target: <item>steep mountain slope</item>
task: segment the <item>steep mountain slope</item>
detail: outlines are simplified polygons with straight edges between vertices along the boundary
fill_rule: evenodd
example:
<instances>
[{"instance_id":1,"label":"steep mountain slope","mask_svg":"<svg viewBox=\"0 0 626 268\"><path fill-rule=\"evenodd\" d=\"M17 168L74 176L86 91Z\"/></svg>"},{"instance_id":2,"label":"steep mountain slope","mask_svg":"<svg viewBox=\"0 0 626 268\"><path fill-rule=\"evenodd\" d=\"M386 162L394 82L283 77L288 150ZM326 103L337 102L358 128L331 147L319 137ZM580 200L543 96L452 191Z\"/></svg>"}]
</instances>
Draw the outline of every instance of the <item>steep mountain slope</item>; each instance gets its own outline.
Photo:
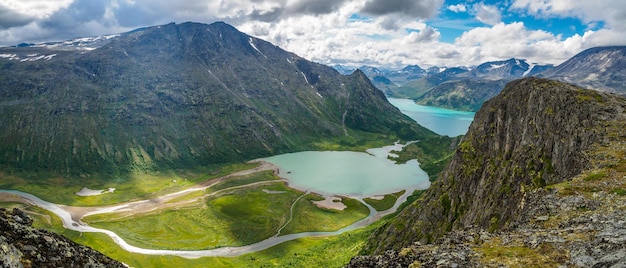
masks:
<instances>
[{"instance_id":1,"label":"steep mountain slope","mask_svg":"<svg viewBox=\"0 0 626 268\"><path fill-rule=\"evenodd\" d=\"M356 140L378 135L383 138L415 139L435 135L419 126L386 101L385 96L373 86L362 72L357 71L345 77L331 68L310 62L264 41L249 36L224 23L205 24L183 23L144 28L114 36L86 47L67 42L65 46L53 45L0 48L0 167L5 170L51 171L75 174L101 172L114 175L134 170L183 168L216 163L245 160L267 155L314 148L313 142L346 138Z\"/></svg>"},{"instance_id":2,"label":"steep mountain slope","mask_svg":"<svg viewBox=\"0 0 626 268\"><path fill-rule=\"evenodd\" d=\"M33 221L29 216L22 211L16 208L10 211L0 207L0 251L0 264L4 267L101 267L126 267L125 265L106 256L88 247L80 245L66 238L51 232L41 229L36 229L31 226Z\"/></svg>"},{"instance_id":3,"label":"steep mountain slope","mask_svg":"<svg viewBox=\"0 0 626 268\"><path fill-rule=\"evenodd\" d=\"M474 80L466 79L466 80L447 82L433 88L418 98L417 97L416 103L424 105L440 107L457 110L470 111L478 111L485 101L497 95L504 87L506 80L481 80L483 79Z\"/></svg>"},{"instance_id":4,"label":"steep mountain slope","mask_svg":"<svg viewBox=\"0 0 626 268\"><path fill-rule=\"evenodd\" d=\"M559 80L579 85L583 87L623 94L626 94L626 46L615 46L611 47L599 47L588 49L576 55L553 69L543 72L538 76L542 77Z\"/></svg>"},{"instance_id":5,"label":"steep mountain slope","mask_svg":"<svg viewBox=\"0 0 626 268\"><path fill-rule=\"evenodd\" d=\"M626 253L621 246L626 240L626 227L622 224L626 211L626 138L623 131L626 126L626 99L613 95L580 88L560 82L536 78L527 78L509 83L500 95L486 102L479 112L448 166L422 198L408 207L370 239L368 251L380 254L389 249L409 248L388 258L412 262L445 261L472 266L483 266L490 262L496 266L508 257L514 256L520 262L527 258L546 256L545 263L564 264L588 267L597 264L626 263ZM413 245L414 241L434 243L430 250ZM366 258L355 261L354 268L378 260Z\"/></svg>"},{"instance_id":6,"label":"steep mountain slope","mask_svg":"<svg viewBox=\"0 0 626 268\"><path fill-rule=\"evenodd\" d=\"M460 80L459 76L465 75L469 72L466 68L456 67L448 68L440 72L436 72L430 73L426 76L410 82L406 84L389 90L389 95L393 97L403 98L418 99L422 97L434 88L448 81L456 81Z\"/></svg>"},{"instance_id":7,"label":"steep mountain slope","mask_svg":"<svg viewBox=\"0 0 626 268\"><path fill-rule=\"evenodd\" d=\"M390 88L390 96L407 97L414 99L421 104L426 104L448 108L472 111L476 111L482 103L497 94L504 84L512 79L534 76L558 80L578 85L582 87L622 94L626 94L626 46L616 46L612 47L597 47L586 50L578 54L556 67L549 65L530 65L525 60L511 59L504 61L488 62L478 66L467 73L461 73L446 77L428 76L398 88ZM427 83L423 81L439 81L439 83ZM455 85L446 85L447 81ZM484 86L475 86L480 83Z\"/></svg>"}]
</instances>

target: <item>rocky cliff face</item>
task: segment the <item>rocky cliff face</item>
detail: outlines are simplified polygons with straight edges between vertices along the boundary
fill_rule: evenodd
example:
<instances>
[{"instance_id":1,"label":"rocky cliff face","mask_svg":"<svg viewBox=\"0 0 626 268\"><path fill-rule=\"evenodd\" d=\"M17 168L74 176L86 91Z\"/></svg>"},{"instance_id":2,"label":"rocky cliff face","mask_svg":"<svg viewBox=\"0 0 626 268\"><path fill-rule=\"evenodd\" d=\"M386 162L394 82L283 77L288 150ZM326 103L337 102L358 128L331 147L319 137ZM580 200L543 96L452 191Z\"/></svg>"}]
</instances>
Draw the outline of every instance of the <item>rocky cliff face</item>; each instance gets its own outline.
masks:
<instances>
[{"instance_id":1,"label":"rocky cliff face","mask_svg":"<svg viewBox=\"0 0 626 268\"><path fill-rule=\"evenodd\" d=\"M29 216L17 208L10 211L0 207L0 263L2 267L85 267L125 267L123 264L108 257L90 248L78 244L68 239L51 232L41 229L36 229L31 226L32 220Z\"/></svg>"},{"instance_id":2,"label":"rocky cliff face","mask_svg":"<svg viewBox=\"0 0 626 268\"><path fill-rule=\"evenodd\" d=\"M411 205L371 237L368 251L381 254L386 250L408 248L405 253L426 258L413 243L435 243L446 254L461 254L454 249L465 246L472 250L460 259L484 264L494 253L494 248L501 247L524 254L537 253L556 254L557 262L583 266L600 263L611 254L617 254L612 263L623 263L625 255L617 245L626 242L626 227L622 225L625 207L626 163L626 138L623 131L626 125L626 100L617 96L579 88L568 84L543 79L530 78L511 82L500 95L487 102L477 114L474 121L451 162L421 200ZM455 233L462 236L467 228L477 229L467 238L450 242ZM605 241L606 253L598 253L597 248ZM497 234L486 236L479 234L486 231ZM444 244L451 249L446 253Z\"/></svg>"}]
</instances>

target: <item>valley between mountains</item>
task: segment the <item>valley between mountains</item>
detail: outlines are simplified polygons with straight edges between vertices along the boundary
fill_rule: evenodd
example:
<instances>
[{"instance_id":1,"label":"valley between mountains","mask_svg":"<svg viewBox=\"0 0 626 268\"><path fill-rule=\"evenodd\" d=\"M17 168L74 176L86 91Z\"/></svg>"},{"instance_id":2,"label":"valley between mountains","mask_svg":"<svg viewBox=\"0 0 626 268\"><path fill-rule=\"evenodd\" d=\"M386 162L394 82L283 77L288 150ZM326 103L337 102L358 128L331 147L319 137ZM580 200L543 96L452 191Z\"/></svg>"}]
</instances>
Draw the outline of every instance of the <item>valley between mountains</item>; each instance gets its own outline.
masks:
<instances>
[{"instance_id":1,"label":"valley between mountains","mask_svg":"<svg viewBox=\"0 0 626 268\"><path fill-rule=\"evenodd\" d=\"M134 267L176 266L259 266L268 263L335 267L357 254L371 229L377 226L381 216L393 212L407 198L416 198L415 188L394 189L374 197L324 196L291 188L271 170L258 169L250 160L284 153L311 150L345 150L360 151L392 144L397 141L436 140L450 152L455 139L443 138L419 125L388 103L384 95L359 70L345 77L330 67L310 62L264 41L246 35L224 23L205 24L183 23L144 28L123 34L22 47L0 48L0 110L1 116L0 145L1 189L21 191L4 193L2 207L22 209L35 219L32 225L52 230ZM21 255L13 257L27 263L47 245L20 246ZM85 196L74 195L82 188L111 190L99 195ZM245 254L237 258L217 257L190 259L179 257L224 256ZM108 232L98 233L84 223ZM92 215L98 207L106 214ZM434 156L428 161L435 162L442 159ZM419 149L422 154L434 148Z\"/></svg>"},{"instance_id":2,"label":"valley between mountains","mask_svg":"<svg viewBox=\"0 0 626 268\"><path fill-rule=\"evenodd\" d=\"M191 246L184 243L180 244L170 241L169 246L172 250L142 248L131 245L116 233L109 230L94 228L88 225L84 221L96 224L102 221L107 222L136 217L155 212L161 213L172 210L199 206L203 200L230 194L240 189L255 188L261 186L272 188L272 184L282 184L286 182L281 179L255 182L249 181L242 182L241 186L231 181L240 181L243 177L268 170L276 170L276 166L263 162L257 167L231 174L205 182L195 187L145 200L121 203L109 206L97 207L81 207L60 205L49 203L29 194L17 191L0 191L0 200L7 200L12 199L16 202L28 205L34 205L50 211L62 220L64 228L80 232L97 232L107 234L119 246L128 252L151 255L170 255L188 258L194 258L220 256L237 256L266 249L281 243L299 238L338 235L346 231L366 226L386 215L394 212L400 204L406 200L406 195L398 196L392 206L383 211L379 212L362 199L358 199L363 205L367 206L369 215L360 219L355 216L353 224L349 221L337 226L337 231L318 231L314 229L308 232L290 233L293 228L294 217L301 216L299 211L293 211L301 199L315 195L305 191L291 203L289 214L284 217L284 224L277 229L275 234L252 244L232 247L221 245L217 248L206 250L199 248L192 248L192 250L178 250ZM268 190L264 187L262 191L270 195L282 194L283 192ZM334 207L327 207L317 204L321 208L331 209ZM173 221L168 224L176 225L180 223ZM221 189L226 184L235 185ZM194 195L195 192L206 192L199 195ZM318 222L324 219L308 219ZM262 226L270 229L273 226ZM150 240L146 236L144 240ZM138 241L133 241L135 245ZM107 214L100 216L94 215ZM120 230L116 231L127 233Z\"/></svg>"},{"instance_id":3,"label":"valley between mountains","mask_svg":"<svg viewBox=\"0 0 626 268\"><path fill-rule=\"evenodd\" d=\"M626 227L624 223L626 184L626 100L623 96L625 47L606 47L587 50L558 66L531 64L518 58L471 67L432 68L423 71L418 65L388 72L365 67L341 75L341 66L333 68L309 61L265 41L247 35L225 23L204 24L191 22L142 28L126 33L65 41L0 48L0 226L0 261L7 267L455 267L622 267L626 265ZM374 158L390 168L416 165L415 182L392 188L394 173L388 172L380 178L389 188L365 195L366 174L353 185L360 190L341 194L297 187L290 169L266 163L268 157L309 151L350 152ZM418 103L477 112L465 136L441 136L420 125L389 102L386 97L410 98ZM338 161L331 171L366 170L363 162ZM386 148L382 157L370 149ZM76 195L84 191L94 195Z\"/></svg>"}]
</instances>

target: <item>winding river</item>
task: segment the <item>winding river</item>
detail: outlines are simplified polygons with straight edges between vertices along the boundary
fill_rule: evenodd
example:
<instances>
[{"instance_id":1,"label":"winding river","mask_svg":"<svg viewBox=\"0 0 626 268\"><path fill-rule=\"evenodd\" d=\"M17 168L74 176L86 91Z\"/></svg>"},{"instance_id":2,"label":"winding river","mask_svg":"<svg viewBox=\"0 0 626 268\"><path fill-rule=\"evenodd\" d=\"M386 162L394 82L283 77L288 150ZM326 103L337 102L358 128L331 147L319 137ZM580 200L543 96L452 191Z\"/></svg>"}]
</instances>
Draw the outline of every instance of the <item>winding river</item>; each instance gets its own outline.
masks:
<instances>
[{"instance_id":1,"label":"winding river","mask_svg":"<svg viewBox=\"0 0 626 268\"><path fill-rule=\"evenodd\" d=\"M20 197L26 202L48 210L61 218L64 228L81 232L96 232L106 234L123 249L130 252L151 255L170 255L193 259L192 258L226 256L231 257L263 250L287 241L308 237L334 236L349 231L366 226L395 211L404 202L411 193L420 187L408 187L403 195L399 197L394 206L389 210L378 212L360 197L353 197L368 207L370 212L368 216L348 226L334 232L305 232L271 237L256 243L244 246L234 247L224 247L207 250L162 250L141 248L129 244L113 231L93 227L81 221L84 216L113 212L126 211L141 211L147 207L154 209L155 204L163 204L170 200L193 191L199 191L204 190L213 184L209 184L165 195L154 199L130 202L117 205L98 207L73 207L51 203L31 194L14 190L0 190L0 194L8 194ZM273 167L265 163L260 168L239 172L235 174L243 174ZM250 185L230 187L222 190L228 190L239 187L245 187ZM227 178L235 175L231 174L222 178Z\"/></svg>"}]
</instances>

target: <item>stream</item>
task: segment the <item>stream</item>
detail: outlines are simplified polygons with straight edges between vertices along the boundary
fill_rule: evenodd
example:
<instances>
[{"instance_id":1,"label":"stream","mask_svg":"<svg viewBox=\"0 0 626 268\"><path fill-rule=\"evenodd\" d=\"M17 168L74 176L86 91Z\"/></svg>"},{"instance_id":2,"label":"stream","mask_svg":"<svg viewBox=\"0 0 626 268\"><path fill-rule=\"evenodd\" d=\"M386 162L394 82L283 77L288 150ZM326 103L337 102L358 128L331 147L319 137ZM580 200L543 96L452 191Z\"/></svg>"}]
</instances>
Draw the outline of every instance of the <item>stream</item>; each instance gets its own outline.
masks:
<instances>
[{"instance_id":1,"label":"stream","mask_svg":"<svg viewBox=\"0 0 626 268\"><path fill-rule=\"evenodd\" d=\"M379 212L360 198L355 198L368 207L370 212L368 216L348 226L336 231L330 232L305 232L271 237L256 243L244 246L234 247L223 247L206 250L164 250L140 248L129 244L113 231L93 227L72 216L67 206L55 204L41 199L34 195L16 190L0 190L0 193L10 194L22 197L34 205L38 206L51 212L61 218L64 228L81 232L94 232L103 233L112 238L114 242L128 252L152 255L173 255L191 259L203 257L214 257L223 256L232 257L263 250L279 244L285 242L301 238L312 237L333 236L341 234L345 232L364 227L376 221L382 217L395 211L407 198L415 189L407 189L404 195L400 196L392 208L385 211ZM100 214L128 208L132 204L139 204L147 201L144 200L122 205L92 208L88 215ZM180 192L187 192L190 190L184 190Z\"/></svg>"}]
</instances>

